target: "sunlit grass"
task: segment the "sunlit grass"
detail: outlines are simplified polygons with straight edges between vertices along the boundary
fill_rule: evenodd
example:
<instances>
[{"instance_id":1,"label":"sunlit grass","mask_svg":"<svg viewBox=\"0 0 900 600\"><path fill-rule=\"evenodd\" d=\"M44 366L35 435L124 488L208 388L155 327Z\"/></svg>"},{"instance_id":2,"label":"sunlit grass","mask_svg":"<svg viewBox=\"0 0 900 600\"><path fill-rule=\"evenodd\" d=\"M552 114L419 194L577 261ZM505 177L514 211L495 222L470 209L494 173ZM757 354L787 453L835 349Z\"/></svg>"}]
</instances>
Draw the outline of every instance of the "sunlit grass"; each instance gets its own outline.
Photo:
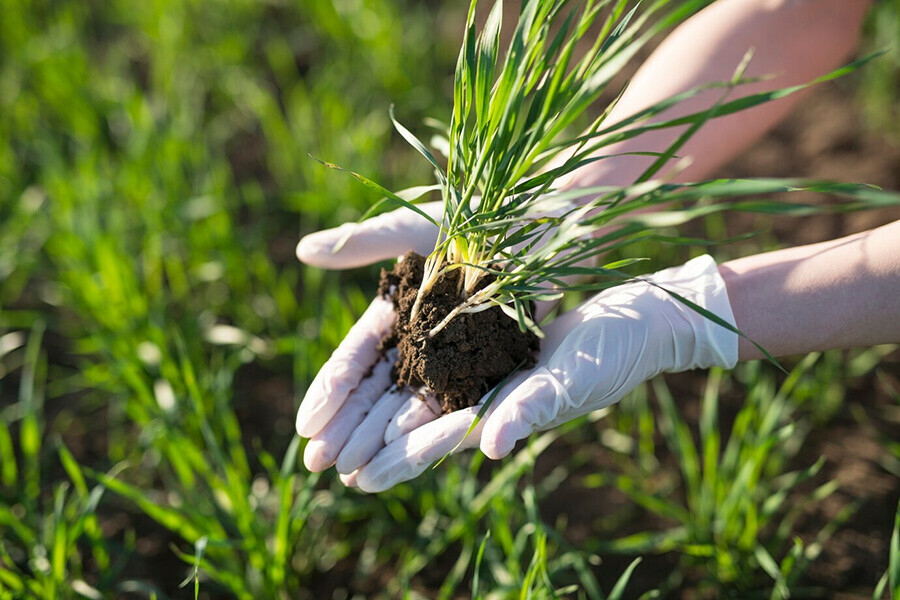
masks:
<instances>
[{"instance_id":1,"label":"sunlit grass","mask_svg":"<svg viewBox=\"0 0 900 600\"><path fill-rule=\"evenodd\" d=\"M723 438L719 413L723 374L715 370L708 381L701 405L696 443L690 427L679 414L677 402L661 377L651 384L659 411L658 416L639 415L634 437L617 442L638 456L634 464L625 463L625 472L586 476L585 483L590 486L611 486L648 512L673 524L663 531L644 532L602 543L597 546L607 551L639 554L673 552L679 556L679 569L672 573L669 585L677 586L688 573L699 568L702 585L716 589L719 593L738 594L770 590L773 597L788 598L810 562L816 559L834 529L856 509L850 505L835 522L825 526L811 544L803 545L793 532L798 517L838 489L837 482L819 481L810 492L797 496L796 487L809 480L814 481L823 464L821 460L792 471L786 470L801 448L810 425L803 420L793 394L819 357L812 355L796 366L777 390L770 375L764 375L757 364L744 376L754 383L745 390L746 397ZM658 430L679 471L676 479L657 460L653 431Z\"/></svg>"},{"instance_id":2,"label":"sunlit grass","mask_svg":"<svg viewBox=\"0 0 900 600\"><path fill-rule=\"evenodd\" d=\"M536 437L514 457L491 470L480 456L450 460L439 470L374 498L346 490L331 474L311 475L296 464L303 444L293 435L293 403L366 304L374 286L373 271L341 275L301 269L292 256L298 234L357 218L377 197L307 159L308 152L373 174L390 186L403 187L428 176L428 165L410 156L390 130L387 109L393 101L411 123L440 113L458 40L435 39L436 18L417 3L388 1L203 4L55 1L52 7L0 1L0 368L0 598L194 597L270 598L322 597L323 591L386 597L543 597L630 598L626 584L645 576L646 562L607 581L597 573L605 554L596 543L613 539L615 530L595 532L587 547L574 547L563 524L541 518L542 503L565 491L574 467L565 460L546 476L535 476L535 465L555 438L586 433L585 421ZM713 580L726 570L705 558L691 562ZM653 464L654 451L642 437L635 464ZM747 555L725 534L720 556ZM833 404L841 405L840 382L831 381ZM162 548L146 550L150 538L162 541Z\"/></svg>"},{"instance_id":3,"label":"sunlit grass","mask_svg":"<svg viewBox=\"0 0 900 600\"><path fill-rule=\"evenodd\" d=\"M0 353L0 366L4 366L1 384L18 378L17 402L5 407L0 422L0 525L4 532L0 545L0 594L4 597L29 597L52 598L100 597L122 566L102 534L95 510L104 493L103 486L91 485L71 453L58 438L54 441L44 439L47 372L47 357L42 351L43 324L38 324L32 331L8 333L3 338L6 347ZM90 563L110 576L88 585L84 578ZM10 354L18 350L21 364L11 369ZM66 475L53 477L48 474L61 468ZM11 425L16 428L15 442L11 432Z\"/></svg>"}]
</instances>

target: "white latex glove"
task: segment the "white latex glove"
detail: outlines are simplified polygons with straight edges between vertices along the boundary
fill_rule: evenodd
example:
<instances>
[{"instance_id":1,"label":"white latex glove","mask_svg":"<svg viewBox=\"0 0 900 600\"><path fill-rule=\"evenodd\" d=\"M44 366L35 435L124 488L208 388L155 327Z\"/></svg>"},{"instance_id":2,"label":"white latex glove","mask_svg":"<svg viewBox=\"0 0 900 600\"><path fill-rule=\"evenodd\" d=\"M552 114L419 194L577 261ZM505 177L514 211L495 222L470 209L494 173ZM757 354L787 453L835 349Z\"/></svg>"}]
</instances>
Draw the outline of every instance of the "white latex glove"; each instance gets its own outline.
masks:
<instances>
[{"instance_id":1,"label":"white latex glove","mask_svg":"<svg viewBox=\"0 0 900 600\"><path fill-rule=\"evenodd\" d=\"M660 373L718 366L731 369L737 361L738 335L702 316L648 281L683 296L735 325L725 286L712 257L702 256L676 268L668 269L634 282L601 293L547 325L536 367L516 375L499 393L487 414L462 447L479 447L488 457L498 459L509 453L517 442L537 430L546 429L617 402L642 382ZM438 418L386 440L386 445L364 466L355 465L352 482L365 491L378 492L416 476L436 460L454 448L471 425L480 407L473 407ZM372 439L386 431L379 422L375 427L364 421L353 433L353 438ZM426 409L420 408L417 414L427 416Z\"/></svg>"},{"instance_id":2,"label":"white latex glove","mask_svg":"<svg viewBox=\"0 0 900 600\"><path fill-rule=\"evenodd\" d=\"M641 382L658 373L713 365L732 366L736 359L736 335L704 319L657 288L640 282L606 291L548 325L537 366L529 372L517 374L500 393L487 416L465 442L464 448L479 445L492 458L502 457L534 429L550 427L615 402ZM376 347L396 318L390 302L377 297L319 372L305 396L297 415L297 433L310 439L303 458L308 469L319 472L335 464L344 483L377 492L415 476L454 447L472 423L478 406L441 417L435 401L422 402L412 390L390 390L389 372L395 356L380 357ZM432 224L403 208L360 224L350 224L309 235L299 242L296 255L305 263L328 268L349 268L396 256L411 248L423 254L431 249L436 231ZM733 322L724 286L712 259L707 257L647 278L677 292ZM703 349L710 345L722 360L684 362L685 346L690 342L703 357ZM441 203L422 205L432 216L440 214ZM350 233L340 252L332 253L332 247Z\"/></svg>"}]
</instances>

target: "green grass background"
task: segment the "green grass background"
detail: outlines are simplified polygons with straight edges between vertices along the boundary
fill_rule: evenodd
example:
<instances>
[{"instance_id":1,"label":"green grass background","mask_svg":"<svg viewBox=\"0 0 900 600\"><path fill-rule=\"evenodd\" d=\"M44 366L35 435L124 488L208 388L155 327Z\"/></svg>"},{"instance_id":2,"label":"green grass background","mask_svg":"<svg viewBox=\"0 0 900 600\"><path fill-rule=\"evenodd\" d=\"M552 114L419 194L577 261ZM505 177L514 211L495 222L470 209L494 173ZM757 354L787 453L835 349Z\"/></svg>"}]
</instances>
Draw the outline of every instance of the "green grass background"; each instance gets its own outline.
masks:
<instances>
[{"instance_id":1,"label":"green grass background","mask_svg":"<svg viewBox=\"0 0 900 600\"><path fill-rule=\"evenodd\" d=\"M374 293L375 267L338 274L300 267L292 255L299 235L356 218L377 197L308 158L308 153L350 167L396 189L427 180L428 168L391 131L386 109L393 101L406 124L446 112L464 7L449 3L376 0L209 1L0 1L0 598L634 597L653 588L691 597L781 597L817 589L803 573L855 506L801 538L793 530L805 508L832 495L838 484L820 476L821 463L799 458L805 436L845 408L845 383L872 371L890 347L796 360L787 379L756 363L729 374L715 372L699 388L700 416L687 422L663 379L643 388L597 426L597 415L533 438L526 449L496 466L468 454L376 498L344 489L331 472L311 476L297 459L303 443L293 436L293 413L305 387ZM891 110L890 66L862 86L877 117ZM616 506L590 506L590 520L554 509L574 498L620 498ZM885 586L900 586L897 535ZM742 399L735 412L720 420L720 394ZM885 443L885 468L897 468L897 449ZM877 35L892 37L886 16ZM712 222L709 233L723 234L724 224Z\"/></svg>"}]
</instances>

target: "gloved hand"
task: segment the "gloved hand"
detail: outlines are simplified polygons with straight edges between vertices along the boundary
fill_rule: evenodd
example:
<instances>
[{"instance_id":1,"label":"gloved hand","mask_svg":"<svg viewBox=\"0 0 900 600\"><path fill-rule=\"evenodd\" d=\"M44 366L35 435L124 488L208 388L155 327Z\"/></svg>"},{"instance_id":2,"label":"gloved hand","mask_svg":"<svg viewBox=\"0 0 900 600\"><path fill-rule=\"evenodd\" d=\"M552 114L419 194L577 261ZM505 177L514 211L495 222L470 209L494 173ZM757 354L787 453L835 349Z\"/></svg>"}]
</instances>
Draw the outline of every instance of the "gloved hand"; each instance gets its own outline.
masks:
<instances>
[{"instance_id":1,"label":"gloved hand","mask_svg":"<svg viewBox=\"0 0 900 600\"><path fill-rule=\"evenodd\" d=\"M601 293L547 325L536 367L513 377L497 396L484 419L468 437L463 447L479 447L488 457L498 459L509 453L517 442L537 430L549 428L619 401L640 383L660 373L718 366L731 369L737 361L738 335L704 317L666 293L665 288L679 294L734 325L734 321L725 286L712 258L704 255L687 263ZM414 477L457 445L472 423L480 407L474 407L436 418L411 430L364 420L351 436L350 441L383 437L386 445L365 464L338 465L338 470L365 491L377 492ZM415 418L410 421L427 420L427 410L420 405Z\"/></svg>"},{"instance_id":2,"label":"gloved hand","mask_svg":"<svg viewBox=\"0 0 900 600\"><path fill-rule=\"evenodd\" d=\"M487 416L467 439L464 448L480 444L487 455L498 459L534 429L549 427L615 402L642 381L660 372L716 365L732 366L737 356L737 335L712 323L650 284L639 282L604 292L548 326L538 365L530 372L517 374L500 393ZM345 484L357 484L367 491L378 491L417 475L458 443L478 412L478 406L438 418L437 407L408 390L385 390L389 384L390 356L373 366L378 357L375 347L395 318L389 303L377 298L318 374L298 412L297 427L299 434L311 438L303 459L310 470L323 470L336 462ZM325 267L348 268L404 252L412 242L422 254L430 249L436 232L429 222L403 209L360 224L308 235L297 247L302 261ZM711 259L706 256L676 270L662 271L649 279L676 291L733 322L723 283ZM340 252L332 255L331 248L352 226L351 236ZM432 215L440 211L440 204L426 205Z\"/></svg>"}]
</instances>

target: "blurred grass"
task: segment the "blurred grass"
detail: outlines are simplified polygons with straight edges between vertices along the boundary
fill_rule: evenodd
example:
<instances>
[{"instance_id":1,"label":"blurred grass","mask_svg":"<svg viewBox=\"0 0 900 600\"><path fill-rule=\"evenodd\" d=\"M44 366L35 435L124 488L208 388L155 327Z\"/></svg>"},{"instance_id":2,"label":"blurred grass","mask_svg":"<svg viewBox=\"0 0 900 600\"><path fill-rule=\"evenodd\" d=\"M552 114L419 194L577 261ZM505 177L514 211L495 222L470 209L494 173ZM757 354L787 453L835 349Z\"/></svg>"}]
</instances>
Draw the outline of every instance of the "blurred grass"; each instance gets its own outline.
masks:
<instances>
[{"instance_id":1,"label":"blurred grass","mask_svg":"<svg viewBox=\"0 0 900 600\"><path fill-rule=\"evenodd\" d=\"M876 4L870 12L866 24L867 47L888 50L883 60L878 61L867 71L860 84L860 94L869 126L876 128L887 133L895 145L900 143L900 79L900 4L899 0L883 0Z\"/></svg>"},{"instance_id":2,"label":"blurred grass","mask_svg":"<svg viewBox=\"0 0 900 600\"><path fill-rule=\"evenodd\" d=\"M438 90L418 89L431 66L426 44L428 17L419 7L380 2L335 5L311 1L290 5L274 3L4 3L0 37L0 130L0 237L3 281L0 320L4 329L23 329L46 317L53 339L49 404L57 404L85 438L100 438L105 456L92 456L91 475L190 544L208 538L203 571L237 596L274 596L299 587L296 573L309 573L324 554L304 552L310 564L298 570L289 566L316 478L295 474L298 439L291 444L293 400L277 422L260 422L250 435L243 433L233 408L233 379L243 364L257 358L288 379L298 394L365 302L357 277L325 279L318 271L301 272L291 254L299 233L346 220L372 199L319 169L306 153L328 156L391 175L391 138L382 116L394 95L414 94L426 106ZM13 440L55 435L62 423L36 423L21 399L7 408ZM41 457L33 450L23 454L23 473L34 473ZM26 550L10 564L30 564L37 549ZM30 507L36 509L39 483L28 486ZM403 26L405 37L384 35Z\"/></svg>"},{"instance_id":3,"label":"blurred grass","mask_svg":"<svg viewBox=\"0 0 900 600\"><path fill-rule=\"evenodd\" d=\"M663 441L640 393L600 429L585 420L533 439L517 456L493 468L465 456L377 498L346 491L331 474L311 475L297 465L301 442L293 436L293 411L311 377L368 301L374 287L374 268L339 274L300 268L292 254L298 235L355 218L375 199L367 191L309 159L308 153L373 175L393 189L425 179L424 166L391 135L387 107L395 101L408 124L445 111L464 8L397 0L302 0L298 2L0 1L0 412L0 598L191 597L197 581L200 597L461 597L473 590L481 597L629 597L656 585L648 565L608 567L597 553L621 535L612 517L584 543L573 543L574 524L546 518L549 505L590 487L574 476L590 464L583 453L629 439L622 486L655 486ZM751 412L778 400L807 427L826 424L844 405L846 371L841 354L827 354L784 396L774 395L773 375L760 366L709 381L707 391L743 389ZM746 536L696 539L676 544L674 565L710 585L733 590L736 577L754 589L778 587L769 563L756 552L737 576L734 562L747 556ZM632 519L641 507L715 519L713 484L680 498L677 479L668 478L666 490L647 488L625 515ZM759 465L761 483L786 469L796 442L756 459L751 446L732 468ZM710 478L713 450L704 450L703 465L692 465L688 480ZM761 547L781 561L786 551L760 530ZM695 556L699 544L718 544L714 560ZM650 521L637 519L644 533L658 533ZM721 235L724 225L712 222L709 237ZM571 457L554 448L577 446ZM669 411L670 426L685 432Z\"/></svg>"},{"instance_id":4,"label":"blurred grass","mask_svg":"<svg viewBox=\"0 0 900 600\"><path fill-rule=\"evenodd\" d=\"M705 388L699 420L699 439L695 444L690 429L676 409L672 392L661 378L654 381L652 387L660 412L656 423L640 394L634 403L645 412L637 415L638 435L634 439L610 437L626 448L652 448L655 442L647 435L654 427L660 430L665 445L679 467L681 483L673 482L661 462L649 462L650 468L634 469L641 461L624 461L624 473L595 474L585 477L586 486L612 485L639 506L675 524L662 532L644 532L599 544L606 551L633 553L655 553L675 550L682 556L678 567L670 574L668 586L678 586L692 567L700 573L699 588L714 591L717 596L742 597L771 588L772 597L789 598L809 563L816 558L835 529L858 508L851 505L840 518L826 524L809 545L791 536L796 522L808 505L827 499L838 487L838 481L828 481L815 488L801 502L793 495L796 487L820 473L824 458L794 471L785 470L801 449L810 424L796 412L797 399L792 397L820 356L813 354L799 363L777 390L772 376L755 363L741 369L738 377L752 382L726 436L722 436L719 396L723 386L723 371L713 370ZM681 487L683 498L671 492Z\"/></svg>"}]
</instances>

